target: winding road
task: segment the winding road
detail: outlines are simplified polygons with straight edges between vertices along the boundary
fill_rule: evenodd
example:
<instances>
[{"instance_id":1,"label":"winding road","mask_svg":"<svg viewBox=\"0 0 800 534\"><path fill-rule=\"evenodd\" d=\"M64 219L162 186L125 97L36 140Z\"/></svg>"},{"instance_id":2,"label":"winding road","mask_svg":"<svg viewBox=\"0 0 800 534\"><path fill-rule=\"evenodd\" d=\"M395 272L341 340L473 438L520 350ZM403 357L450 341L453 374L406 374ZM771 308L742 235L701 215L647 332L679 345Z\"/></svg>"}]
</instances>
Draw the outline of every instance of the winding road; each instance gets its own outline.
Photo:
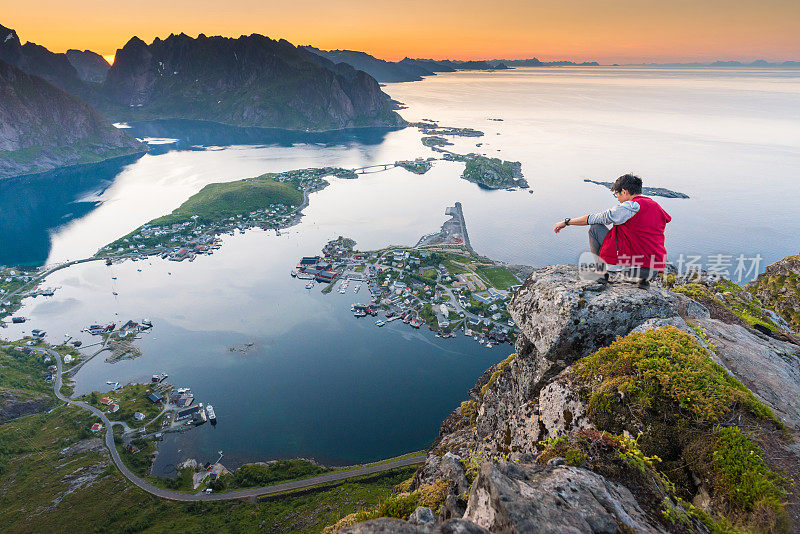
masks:
<instances>
[{"instance_id":1,"label":"winding road","mask_svg":"<svg viewBox=\"0 0 800 534\"><path fill-rule=\"evenodd\" d=\"M102 411L84 402L71 399L62 395L60 391L62 383L62 363L60 355L57 351L48 348L48 352L56 360L57 372L54 382L54 392L57 398L67 403L89 411L101 420L106 429L105 443L115 464L122 474L132 483L143 490L153 495L170 500L190 502L195 501L219 501L239 499L254 497L301 489L316 485L380 472L424 462L426 455L419 455L407 458L389 461L378 465L370 465L334 473L262 487L237 490L223 493L215 493L207 494L203 492L191 494L158 487L139 477L128 469L121 459L114 442L112 423Z\"/></svg>"}]
</instances>

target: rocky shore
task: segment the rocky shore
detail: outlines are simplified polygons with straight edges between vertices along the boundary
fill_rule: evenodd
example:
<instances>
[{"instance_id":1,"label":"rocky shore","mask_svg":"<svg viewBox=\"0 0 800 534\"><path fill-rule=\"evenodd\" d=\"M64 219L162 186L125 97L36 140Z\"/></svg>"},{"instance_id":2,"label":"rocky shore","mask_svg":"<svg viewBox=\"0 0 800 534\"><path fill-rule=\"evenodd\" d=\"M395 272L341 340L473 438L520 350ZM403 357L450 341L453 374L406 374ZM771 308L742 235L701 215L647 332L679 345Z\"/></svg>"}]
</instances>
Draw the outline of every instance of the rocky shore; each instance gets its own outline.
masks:
<instances>
[{"instance_id":1,"label":"rocky shore","mask_svg":"<svg viewBox=\"0 0 800 534\"><path fill-rule=\"evenodd\" d=\"M792 476L800 471L800 345L780 340L782 332L767 334L740 321L728 321L685 293L714 282L669 279L670 289L655 285L645 292L627 284L601 284L580 280L574 267L560 265L536 270L516 293L507 309L521 329L513 355L485 372L462 405L445 420L422 468L379 510L349 516L327 530L354 533L401 532L735 532L797 532L799 505Z\"/></svg>"}]
</instances>

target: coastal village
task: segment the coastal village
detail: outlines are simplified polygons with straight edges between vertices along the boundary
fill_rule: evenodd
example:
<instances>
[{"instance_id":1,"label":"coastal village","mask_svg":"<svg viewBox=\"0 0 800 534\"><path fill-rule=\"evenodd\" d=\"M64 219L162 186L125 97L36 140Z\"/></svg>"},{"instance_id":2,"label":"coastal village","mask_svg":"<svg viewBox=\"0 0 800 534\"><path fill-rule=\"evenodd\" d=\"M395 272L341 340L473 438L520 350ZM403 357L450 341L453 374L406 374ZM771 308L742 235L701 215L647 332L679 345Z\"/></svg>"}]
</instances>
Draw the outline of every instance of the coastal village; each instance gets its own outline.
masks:
<instances>
[{"instance_id":1,"label":"coastal village","mask_svg":"<svg viewBox=\"0 0 800 534\"><path fill-rule=\"evenodd\" d=\"M327 186L326 175L347 178L356 178L351 170L336 168L313 168L285 172L249 180L263 179L286 185L298 193L294 199L279 189L273 198L254 198L254 209L245 212L242 205L216 206L206 212L200 209L201 213L182 213L180 208L171 215L147 223L130 234L102 248L97 254L113 261L116 257L129 258L135 261L156 254L173 261L193 261L197 255L209 255L221 247L221 241L217 236L224 234L233 235L237 232L242 233L251 228L278 231L297 222L300 211L307 205L308 195Z\"/></svg>"},{"instance_id":2,"label":"coastal village","mask_svg":"<svg viewBox=\"0 0 800 534\"><path fill-rule=\"evenodd\" d=\"M516 337L516 326L506 310L506 304L519 285L519 279L506 266L477 255L470 246L461 204L457 203L445 211L450 217L438 232L423 236L414 247L394 247L376 251L363 252L356 250L353 239L341 237L326 244L321 255L302 257L291 276L306 281L306 289L311 290L324 283L322 292L359 293L363 287L370 300L364 303L353 303L351 310L356 318L375 317L377 328L398 320L415 329L425 324L443 338L455 337L458 332L472 337L488 347L505 342L513 343Z\"/></svg>"}]
</instances>

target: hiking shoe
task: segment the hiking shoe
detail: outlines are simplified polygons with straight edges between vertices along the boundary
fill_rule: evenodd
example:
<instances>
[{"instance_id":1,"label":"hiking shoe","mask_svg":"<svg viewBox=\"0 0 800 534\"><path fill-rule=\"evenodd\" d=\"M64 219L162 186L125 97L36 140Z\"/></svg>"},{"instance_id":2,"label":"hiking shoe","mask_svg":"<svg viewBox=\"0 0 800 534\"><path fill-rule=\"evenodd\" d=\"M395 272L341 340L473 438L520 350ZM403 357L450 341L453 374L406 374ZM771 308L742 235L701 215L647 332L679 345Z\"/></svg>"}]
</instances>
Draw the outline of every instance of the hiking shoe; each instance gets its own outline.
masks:
<instances>
[{"instance_id":1,"label":"hiking shoe","mask_svg":"<svg viewBox=\"0 0 800 534\"><path fill-rule=\"evenodd\" d=\"M638 284L638 288L646 290L650 288L650 283L647 279L643 278L639 280Z\"/></svg>"}]
</instances>

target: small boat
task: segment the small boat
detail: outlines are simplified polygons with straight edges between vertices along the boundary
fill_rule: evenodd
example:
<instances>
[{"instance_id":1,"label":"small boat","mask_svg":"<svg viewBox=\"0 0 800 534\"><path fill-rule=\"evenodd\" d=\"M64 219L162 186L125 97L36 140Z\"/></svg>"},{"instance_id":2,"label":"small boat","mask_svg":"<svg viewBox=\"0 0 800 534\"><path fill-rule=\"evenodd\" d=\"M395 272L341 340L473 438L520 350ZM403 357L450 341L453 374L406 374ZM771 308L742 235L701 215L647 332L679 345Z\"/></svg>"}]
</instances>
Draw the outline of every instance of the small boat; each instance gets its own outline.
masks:
<instances>
[{"instance_id":1,"label":"small boat","mask_svg":"<svg viewBox=\"0 0 800 534\"><path fill-rule=\"evenodd\" d=\"M148 318L144 318L143 320L142 318L141 324L147 327L152 327L152 321Z\"/></svg>"},{"instance_id":2,"label":"small boat","mask_svg":"<svg viewBox=\"0 0 800 534\"><path fill-rule=\"evenodd\" d=\"M154 374L152 377L152 381L153 383L157 383L162 381L168 377L168 374L164 373L160 373L162 374Z\"/></svg>"},{"instance_id":3,"label":"small boat","mask_svg":"<svg viewBox=\"0 0 800 534\"><path fill-rule=\"evenodd\" d=\"M21 316L15 316L17 317L12 317L12 323L16 324L23 323L27 320L25 317Z\"/></svg>"},{"instance_id":4,"label":"small boat","mask_svg":"<svg viewBox=\"0 0 800 534\"><path fill-rule=\"evenodd\" d=\"M105 263L108 266L112 265L112 259L110 258L106 258Z\"/></svg>"},{"instance_id":5,"label":"small boat","mask_svg":"<svg viewBox=\"0 0 800 534\"><path fill-rule=\"evenodd\" d=\"M297 276L297 272L296 270L292 270L290 273L291 277L296 278Z\"/></svg>"},{"instance_id":6,"label":"small boat","mask_svg":"<svg viewBox=\"0 0 800 534\"><path fill-rule=\"evenodd\" d=\"M181 395L188 393L191 389L192 388L187 387L177 388L176 392Z\"/></svg>"},{"instance_id":7,"label":"small boat","mask_svg":"<svg viewBox=\"0 0 800 534\"><path fill-rule=\"evenodd\" d=\"M137 269L137 272L142 272L142 269Z\"/></svg>"},{"instance_id":8,"label":"small boat","mask_svg":"<svg viewBox=\"0 0 800 534\"><path fill-rule=\"evenodd\" d=\"M386 324L385 321L381 320L377 320L375 324L379 327L383 327Z\"/></svg>"},{"instance_id":9,"label":"small boat","mask_svg":"<svg viewBox=\"0 0 800 534\"><path fill-rule=\"evenodd\" d=\"M209 422L210 421L213 425L216 421L216 417L214 409L212 405L208 404L207 406L206 404L206 410Z\"/></svg>"},{"instance_id":10,"label":"small boat","mask_svg":"<svg viewBox=\"0 0 800 534\"><path fill-rule=\"evenodd\" d=\"M117 278L118 277L114 276L110 279L115 280L117 280Z\"/></svg>"},{"instance_id":11,"label":"small boat","mask_svg":"<svg viewBox=\"0 0 800 534\"><path fill-rule=\"evenodd\" d=\"M311 289L314 287L314 283L312 282L308 282L305 287L310 290Z\"/></svg>"},{"instance_id":12,"label":"small boat","mask_svg":"<svg viewBox=\"0 0 800 534\"><path fill-rule=\"evenodd\" d=\"M118 292L115 291L111 293L115 296L118 296Z\"/></svg>"},{"instance_id":13,"label":"small boat","mask_svg":"<svg viewBox=\"0 0 800 534\"><path fill-rule=\"evenodd\" d=\"M368 314L363 309L359 309L354 312L354 316L357 317L364 317Z\"/></svg>"}]
</instances>

